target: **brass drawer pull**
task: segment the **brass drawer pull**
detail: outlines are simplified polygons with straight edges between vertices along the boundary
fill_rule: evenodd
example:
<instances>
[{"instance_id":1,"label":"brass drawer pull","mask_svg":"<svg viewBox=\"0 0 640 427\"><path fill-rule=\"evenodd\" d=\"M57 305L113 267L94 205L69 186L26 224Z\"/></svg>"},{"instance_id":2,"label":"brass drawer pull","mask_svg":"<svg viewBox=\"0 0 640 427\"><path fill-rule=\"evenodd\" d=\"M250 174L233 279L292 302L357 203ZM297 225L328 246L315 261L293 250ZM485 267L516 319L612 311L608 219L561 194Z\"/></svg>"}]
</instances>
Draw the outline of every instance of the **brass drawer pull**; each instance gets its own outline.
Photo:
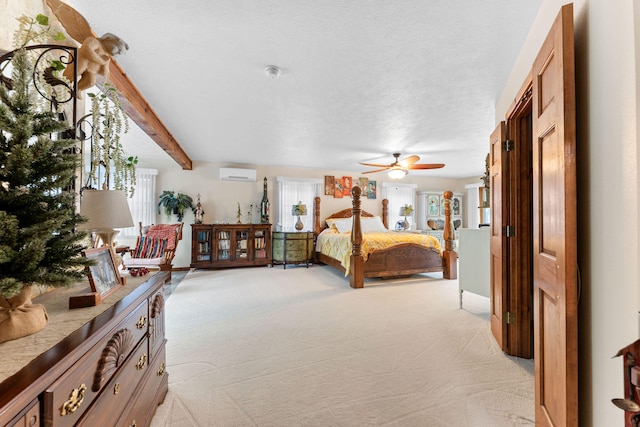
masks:
<instances>
[{"instance_id":1,"label":"brass drawer pull","mask_svg":"<svg viewBox=\"0 0 640 427\"><path fill-rule=\"evenodd\" d=\"M114 395L117 395L119 393L120 385L121 384L117 383L114 385L114 389L113 391Z\"/></svg>"},{"instance_id":2,"label":"brass drawer pull","mask_svg":"<svg viewBox=\"0 0 640 427\"><path fill-rule=\"evenodd\" d=\"M145 353L141 356L140 356L139 360L136 365L136 369L139 370L143 369L145 367L147 359L147 354Z\"/></svg>"},{"instance_id":3,"label":"brass drawer pull","mask_svg":"<svg viewBox=\"0 0 640 427\"><path fill-rule=\"evenodd\" d=\"M164 374L165 370L165 363L164 361L160 364L159 368L157 372L157 376L162 376Z\"/></svg>"},{"instance_id":4,"label":"brass drawer pull","mask_svg":"<svg viewBox=\"0 0 640 427\"><path fill-rule=\"evenodd\" d=\"M134 419L130 427L137 427L137 424L135 420Z\"/></svg>"},{"instance_id":5,"label":"brass drawer pull","mask_svg":"<svg viewBox=\"0 0 640 427\"><path fill-rule=\"evenodd\" d=\"M136 324L136 326L138 329L142 329L146 326L147 318L144 314L143 316L141 316L139 320Z\"/></svg>"},{"instance_id":6,"label":"brass drawer pull","mask_svg":"<svg viewBox=\"0 0 640 427\"><path fill-rule=\"evenodd\" d=\"M87 389L86 385L83 383L79 388L73 389L69 396L69 399L64 403L60 409L60 415L63 416L74 413L80 406L84 399L84 394Z\"/></svg>"}]
</instances>

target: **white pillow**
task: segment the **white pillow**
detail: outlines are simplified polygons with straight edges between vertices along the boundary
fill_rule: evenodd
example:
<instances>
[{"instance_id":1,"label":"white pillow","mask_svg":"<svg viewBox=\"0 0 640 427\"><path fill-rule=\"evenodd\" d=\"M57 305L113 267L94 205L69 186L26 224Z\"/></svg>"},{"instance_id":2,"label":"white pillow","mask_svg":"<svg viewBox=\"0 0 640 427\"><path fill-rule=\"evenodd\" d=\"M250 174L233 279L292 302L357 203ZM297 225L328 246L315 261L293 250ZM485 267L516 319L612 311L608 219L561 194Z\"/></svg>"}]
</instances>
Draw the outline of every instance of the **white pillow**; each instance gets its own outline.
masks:
<instances>
[{"instance_id":1,"label":"white pillow","mask_svg":"<svg viewBox=\"0 0 640 427\"><path fill-rule=\"evenodd\" d=\"M361 218L361 229L363 233L376 232L384 232L388 231L386 227L385 228L382 222L381 217L377 216L371 217Z\"/></svg>"},{"instance_id":2,"label":"white pillow","mask_svg":"<svg viewBox=\"0 0 640 427\"><path fill-rule=\"evenodd\" d=\"M333 222L333 225L338 231L340 233L350 232L352 228L352 218L345 218L343 219L339 219Z\"/></svg>"}]
</instances>

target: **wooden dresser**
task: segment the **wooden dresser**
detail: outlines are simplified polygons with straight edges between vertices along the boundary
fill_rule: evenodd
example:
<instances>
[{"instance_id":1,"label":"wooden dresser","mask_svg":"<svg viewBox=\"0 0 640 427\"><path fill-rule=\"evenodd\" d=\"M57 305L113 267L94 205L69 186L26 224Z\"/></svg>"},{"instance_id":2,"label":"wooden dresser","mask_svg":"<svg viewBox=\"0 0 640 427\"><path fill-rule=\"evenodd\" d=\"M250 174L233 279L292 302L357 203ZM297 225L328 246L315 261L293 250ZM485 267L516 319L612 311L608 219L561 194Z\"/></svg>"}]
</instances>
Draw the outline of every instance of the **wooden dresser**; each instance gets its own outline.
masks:
<instances>
[{"instance_id":1,"label":"wooden dresser","mask_svg":"<svg viewBox=\"0 0 640 427\"><path fill-rule=\"evenodd\" d=\"M165 369L164 283L169 277L169 272L159 272L140 284L100 314L89 318L87 322L0 383L0 426L134 426L149 426L158 405L162 403L168 390L168 374ZM77 309L78 316L82 316L82 309Z\"/></svg>"}]
</instances>

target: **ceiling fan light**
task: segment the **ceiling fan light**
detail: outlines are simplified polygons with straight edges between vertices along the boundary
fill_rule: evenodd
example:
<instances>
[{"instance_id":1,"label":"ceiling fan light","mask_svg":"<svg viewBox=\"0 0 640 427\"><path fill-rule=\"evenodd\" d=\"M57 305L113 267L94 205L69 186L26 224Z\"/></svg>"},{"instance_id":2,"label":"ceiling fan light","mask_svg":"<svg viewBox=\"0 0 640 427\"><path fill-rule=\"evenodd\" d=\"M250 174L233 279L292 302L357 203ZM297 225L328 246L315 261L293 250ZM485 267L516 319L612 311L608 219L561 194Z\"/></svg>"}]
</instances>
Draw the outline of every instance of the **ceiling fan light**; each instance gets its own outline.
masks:
<instances>
[{"instance_id":1,"label":"ceiling fan light","mask_svg":"<svg viewBox=\"0 0 640 427\"><path fill-rule=\"evenodd\" d=\"M404 177L409 173L406 169L398 168L394 168L389 170L388 175L391 179L398 180Z\"/></svg>"}]
</instances>

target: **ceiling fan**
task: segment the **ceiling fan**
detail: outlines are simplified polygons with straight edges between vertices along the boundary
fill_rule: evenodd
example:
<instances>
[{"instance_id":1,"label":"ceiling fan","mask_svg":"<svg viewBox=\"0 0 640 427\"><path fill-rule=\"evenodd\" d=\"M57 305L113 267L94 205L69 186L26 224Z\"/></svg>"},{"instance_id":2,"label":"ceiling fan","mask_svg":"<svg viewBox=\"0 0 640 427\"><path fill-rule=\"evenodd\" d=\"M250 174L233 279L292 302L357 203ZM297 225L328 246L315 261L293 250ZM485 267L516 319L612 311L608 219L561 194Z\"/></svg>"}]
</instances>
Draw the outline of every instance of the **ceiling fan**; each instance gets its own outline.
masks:
<instances>
[{"instance_id":1,"label":"ceiling fan","mask_svg":"<svg viewBox=\"0 0 640 427\"><path fill-rule=\"evenodd\" d=\"M384 165L386 164L359 163L362 165L380 168L374 170L362 172L365 174L379 172L387 170L389 171L389 176L393 179L399 179L407 175L409 170L413 170L436 169L444 167L446 165L439 163L433 163L423 164L417 163L420 159L420 157L416 155L409 156L402 160L399 160L401 153L393 153L395 161L390 164Z\"/></svg>"}]
</instances>

